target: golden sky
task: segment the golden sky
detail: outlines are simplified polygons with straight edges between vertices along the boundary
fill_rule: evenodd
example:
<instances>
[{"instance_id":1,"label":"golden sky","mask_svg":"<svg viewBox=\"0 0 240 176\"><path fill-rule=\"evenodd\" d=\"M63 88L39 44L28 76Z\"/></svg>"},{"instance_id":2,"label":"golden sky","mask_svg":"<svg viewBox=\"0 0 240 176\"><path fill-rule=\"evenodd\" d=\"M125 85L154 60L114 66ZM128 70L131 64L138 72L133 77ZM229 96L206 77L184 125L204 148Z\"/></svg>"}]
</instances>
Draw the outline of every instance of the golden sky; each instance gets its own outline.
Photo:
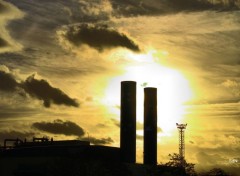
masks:
<instances>
[{"instance_id":1,"label":"golden sky","mask_svg":"<svg viewBox=\"0 0 240 176\"><path fill-rule=\"evenodd\" d=\"M178 153L178 134L176 123L188 123L185 134L186 152L187 161L195 163L197 169L212 167L221 167L231 171L239 171L240 127L240 26L240 1L236 0L234 4L222 3L228 1L199 1L173 0L169 1L147 0L138 1L102 0L87 1L83 0L57 0L53 2L35 0L31 1L25 0L0 0L0 140L11 137L30 138L44 135L58 139L91 139L92 143L119 147L120 82L127 80L137 81L137 122L138 126L137 135L137 161L142 163L143 88L149 86L158 87L158 163L167 162L169 153ZM233 158L239 162L233 164Z\"/></svg>"}]
</instances>

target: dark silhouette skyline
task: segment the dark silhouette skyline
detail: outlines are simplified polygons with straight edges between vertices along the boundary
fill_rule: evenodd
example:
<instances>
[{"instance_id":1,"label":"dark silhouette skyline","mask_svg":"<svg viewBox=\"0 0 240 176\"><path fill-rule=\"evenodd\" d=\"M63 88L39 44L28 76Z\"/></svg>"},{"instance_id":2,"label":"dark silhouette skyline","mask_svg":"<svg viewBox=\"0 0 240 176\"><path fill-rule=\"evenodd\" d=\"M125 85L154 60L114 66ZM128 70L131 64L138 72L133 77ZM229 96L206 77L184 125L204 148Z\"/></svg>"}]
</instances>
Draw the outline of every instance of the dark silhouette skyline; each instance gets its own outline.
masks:
<instances>
[{"instance_id":1,"label":"dark silhouette skyline","mask_svg":"<svg viewBox=\"0 0 240 176\"><path fill-rule=\"evenodd\" d=\"M143 144L144 140L143 129L144 113L142 104L144 100L143 86L156 87L158 91L157 108L158 112L157 157L158 161L167 162L169 153L175 153L178 149L178 132L174 123L189 123L185 136L186 158L190 163L196 163L196 171L210 170L214 168L221 168L228 172L238 173L239 161L239 114L240 86L239 75L240 35L239 14L240 0L143 0L139 1L129 0L73 0L69 1L63 0L48 1L36 0L5 0L0 2L0 143L2 147L5 138L15 138L31 140L33 136L37 137L48 136L53 137L54 141L65 140L86 140L94 144L120 147L120 82L126 80L137 80L136 149L136 162L143 163Z\"/></svg>"}]
</instances>

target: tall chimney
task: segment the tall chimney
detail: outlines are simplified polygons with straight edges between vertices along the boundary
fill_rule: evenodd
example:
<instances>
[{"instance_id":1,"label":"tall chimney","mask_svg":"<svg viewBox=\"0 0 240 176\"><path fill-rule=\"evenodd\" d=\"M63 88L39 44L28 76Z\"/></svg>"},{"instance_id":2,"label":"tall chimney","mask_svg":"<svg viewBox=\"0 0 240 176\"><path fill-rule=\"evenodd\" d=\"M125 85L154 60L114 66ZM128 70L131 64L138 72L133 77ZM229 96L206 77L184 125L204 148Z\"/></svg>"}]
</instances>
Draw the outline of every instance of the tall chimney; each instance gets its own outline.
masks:
<instances>
[{"instance_id":1,"label":"tall chimney","mask_svg":"<svg viewBox=\"0 0 240 176\"><path fill-rule=\"evenodd\" d=\"M136 161L136 82L132 81L125 81L121 82L121 115L120 113L121 118L120 127L121 127L120 132L120 142L121 158L123 162L131 163L135 163Z\"/></svg>"},{"instance_id":2,"label":"tall chimney","mask_svg":"<svg viewBox=\"0 0 240 176\"><path fill-rule=\"evenodd\" d=\"M156 165L157 163L157 88L144 88L144 164L152 165Z\"/></svg>"}]
</instances>

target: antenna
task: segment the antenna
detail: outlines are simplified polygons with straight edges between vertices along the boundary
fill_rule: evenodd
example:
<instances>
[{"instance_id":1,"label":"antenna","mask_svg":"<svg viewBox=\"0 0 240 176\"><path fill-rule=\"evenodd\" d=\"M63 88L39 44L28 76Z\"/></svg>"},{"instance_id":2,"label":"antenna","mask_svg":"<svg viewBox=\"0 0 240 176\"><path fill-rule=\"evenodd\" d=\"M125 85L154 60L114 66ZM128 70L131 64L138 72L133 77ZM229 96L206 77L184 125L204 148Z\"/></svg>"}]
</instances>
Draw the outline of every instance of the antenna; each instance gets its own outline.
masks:
<instances>
[{"instance_id":1,"label":"antenna","mask_svg":"<svg viewBox=\"0 0 240 176\"><path fill-rule=\"evenodd\" d=\"M181 161L181 166L184 167L185 150L184 134L184 130L186 129L187 124L180 124L176 123L176 125L179 131L179 153Z\"/></svg>"}]
</instances>

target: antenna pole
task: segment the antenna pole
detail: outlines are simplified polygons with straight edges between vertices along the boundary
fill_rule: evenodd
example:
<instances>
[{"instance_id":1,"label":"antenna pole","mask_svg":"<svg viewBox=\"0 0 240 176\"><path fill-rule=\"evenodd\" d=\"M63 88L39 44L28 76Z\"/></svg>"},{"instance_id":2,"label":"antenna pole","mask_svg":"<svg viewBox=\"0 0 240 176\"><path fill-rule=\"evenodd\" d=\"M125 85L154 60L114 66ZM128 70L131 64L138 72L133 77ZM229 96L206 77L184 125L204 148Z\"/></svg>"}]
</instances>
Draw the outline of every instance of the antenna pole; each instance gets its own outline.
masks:
<instances>
[{"instance_id":1,"label":"antenna pole","mask_svg":"<svg viewBox=\"0 0 240 176\"><path fill-rule=\"evenodd\" d=\"M184 167L185 165L185 161L184 163L185 157L185 144L184 135L184 131L186 128L187 124L180 124L176 123L176 125L179 131L179 155L181 160L180 163L181 161L181 166Z\"/></svg>"}]
</instances>

